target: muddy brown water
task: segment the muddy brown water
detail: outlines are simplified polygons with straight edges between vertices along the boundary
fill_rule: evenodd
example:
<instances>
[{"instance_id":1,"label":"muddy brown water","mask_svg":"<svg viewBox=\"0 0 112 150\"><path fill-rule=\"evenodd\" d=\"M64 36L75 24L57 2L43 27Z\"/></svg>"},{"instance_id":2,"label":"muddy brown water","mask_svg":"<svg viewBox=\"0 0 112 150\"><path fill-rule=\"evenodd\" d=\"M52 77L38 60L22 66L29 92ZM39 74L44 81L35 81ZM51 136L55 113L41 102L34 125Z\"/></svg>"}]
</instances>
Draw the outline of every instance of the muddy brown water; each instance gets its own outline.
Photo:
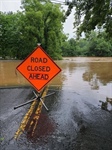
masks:
<instances>
[{"instance_id":1,"label":"muddy brown water","mask_svg":"<svg viewBox=\"0 0 112 150\"><path fill-rule=\"evenodd\" d=\"M29 150L69 150L94 150L92 149L101 150L110 150L112 147L112 141L111 143L112 135L112 106L108 105L108 111L102 110L99 100L105 102L107 97L112 99L112 57L110 58L92 57L88 58L84 57L75 57L71 58L65 58L60 61L55 62L62 68L62 72L55 77L49 84L49 93L51 92L50 89L57 89L60 91L53 96L46 98L46 104L49 108L49 112L47 114L44 108L42 115L38 124L37 131L36 140L38 136L38 141L36 144L33 139L29 139L28 133L22 135L18 141L13 141L13 140L8 133L10 132L13 138L14 133L12 130L16 131L20 123L20 119L17 123L18 118L22 119L26 110L26 107L17 110L13 112L12 109L7 115L7 111L12 105L12 99L14 99L13 102L18 104L24 99L25 99L26 94L29 90L31 93L31 89L18 89L17 87L31 86L26 79L15 70L17 66L21 61L0 61L0 81L1 93L2 98L3 106L1 104L1 109L3 113L3 116L1 115L2 129L4 140L2 144L4 150L9 150L16 149L21 150L25 150L29 148ZM7 104L7 99L10 98L10 103ZM16 88L10 89L6 87L14 87ZM6 93L7 91L10 96L9 98ZM19 99L18 103L17 102L17 98ZM21 92L23 94L17 94ZM3 89L6 88L6 91ZM43 138L41 137L46 136ZM5 115L5 118L3 117Z\"/></svg>"},{"instance_id":2,"label":"muddy brown water","mask_svg":"<svg viewBox=\"0 0 112 150\"><path fill-rule=\"evenodd\" d=\"M92 90L97 90L98 94L99 92L99 97L103 98L104 97L112 97L112 57L105 58L105 57L75 57L71 58L64 58L64 60L59 61L55 62L61 67L62 71L62 72L53 79L49 84L49 85L62 86L66 88L70 88L75 89L82 91L83 91L83 88L89 88ZM20 64L21 61L16 61L10 60L8 61L0 60L0 87L4 87L23 86L29 86L30 84L16 69L17 65Z\"/></svg>"},{"instance_id":3,"label":"muddy brown water","mask_svg":"<svg viewBox=\"0 0 112 150\"><path fill-rule=\"evenodd\" d=\"M83 93L85 97L91 96L91 92L94 95L92 96L97 98L92 102L98 106L99 100L105 102L107 97L112 99L112 57L67 57L60 61L56 61L56 62L62 70L53 80L48 83L48 85L57 87L61 87L61 89L69 91L73 91L73 90L77 93ZM0 60L0 87L15 87L32 86L16 69L16 67L22 62L18 60ZM111 106L109 106L108 109L111 109Z\"/></svg>"}]
</instances>

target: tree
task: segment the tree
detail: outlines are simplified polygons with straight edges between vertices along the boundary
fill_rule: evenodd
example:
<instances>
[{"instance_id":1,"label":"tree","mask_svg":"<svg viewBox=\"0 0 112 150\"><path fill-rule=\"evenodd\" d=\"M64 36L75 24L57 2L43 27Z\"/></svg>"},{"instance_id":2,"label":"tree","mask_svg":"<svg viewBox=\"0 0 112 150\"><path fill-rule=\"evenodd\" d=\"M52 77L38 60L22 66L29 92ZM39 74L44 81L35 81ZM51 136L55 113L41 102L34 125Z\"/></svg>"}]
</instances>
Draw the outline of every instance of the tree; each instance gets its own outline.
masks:
<instances>
[{"instance_id":1,"label":"tree","mask_svg":"<svg viewBox=\"0 0 112 150\"><path fill-rule=\"evenodd\" d=\"M81 39L77 40L77 47L76 45L77 56L87 56L88 49L89 43L86 38L85 39Z\"/></svg>"},{"instance_id":2,"label":"tree","mask_svg":"<svg viewBox=\"0 0 112 150\"><path fill-rule=\"evenodd\" d=\"M88 49L87 56L103 56L101 57L106 56L104 57L108 56L106 57L111 56L112 56L112 42L111 40L107 40L106 35L106 33L104 32L100 33L100 35L93 31L92 31L87 40L88 40L89 44Z\"/></svg>"},{"instance_id":3,"label":"tree","mask_svg":"<svg viewBox=\"0 0 112 150\"><path fill-rule=\"evenodd\" d=\"M23 14L19 12L15 13L12 12L4 13L1 12L0 14L1 24L1 34L2 36L0 37L1 39L1 54L0 54L4 59L7 56L11 58L15 58L15 57L19 59L21 59L25 56L23 56L25 45L25 40L24 40L26 36L27 35L23 36L23 32L22 34L21 29L22 27L21 26L22 22Z\"/></svg>"},{"instance_id":4,"label":"tree","mask_svg":"<svg viewBox=\"0 0 112 150\"><path fill-rule=\"evenodd\" d=\"M41 43L42 46L51 57L55 59L61 59L62 54L61 47L65 38L65 36L63 33L63 22L62 24L63 17L63 13L60 8L60 5L54 4L49 1L43 0L44 1L38 0L22 0L22 7L23 11L15 13L10 12L6 13L4 13L0 12L0 18L1 22L0 26L1 30L1 34L0 38L1 42L0 54L4 59L5 57L6 56L15 57L18 59L24 59L36 46L37 48L37 43Z\"/></svg>"},{"instance_id":5,"label":"tree","mask_svg":"<svg viewBox=\"0 0 112 150\"><path fill-rule=\"evenodd\" d=\"M73 38L69 39L68 41L64 42L63 46L62 47L62 52L64 57L70 56L69 57L77 56L76 45L76 40Z\"/></svg>"},{"instance_id":6,"label":"tree","mask_svg":"<svg viewBox=\"0 0 112 150\"><path fill-rule=\"evenodd\" d=\"M17 20L17 15L12 13L13 12L8 12L8 14L0 12L2 13L0 13L1 25L1 37L0 35L1 41L0 39L1 43L1 50L2 48L0 56L1 55L4 59L6 55L7 56L13 57L14 56L15 46L17 44L15 44L17 37L16 39L17 35L16 31L17 29L16 30Z\"/></svg>"},{"instance_id":7,"label":"tree","mask_svg":"<svg viewBox=\"0 0 112 150\"><path fill-rule=\"evenodd\" d=\"M60 6L56 4L54 4L48 1L43 1L43 2L39 0L22 0L22 7L24 11L24 14L27 25L27 27L24 27L25 31L28 33L28 37L29 37L35 41L35 47L37 42L42 44L42 46L51 57L55 59L60 59L61 57L61 48L63 37L63 30L62 32L63 26L62 22L63 18L63 13L60 9Z\"/></svg>"},{"instance_id":8,"label":"tree","mask_svg":"<svg viewBox=\"0 0 112 150\"><path fill-rule=\"evenodd\" d=\"M75 15L74 23L74 27L77 28L77 35L80 36L82 32L88 33L89 31L94 30L96 26L99 28L103 26L103 27L108 34L108 38L112 37L112 0L73 0L72 2L68 4L68 9L65 15L65 19L70 14L73 7L75 7L75 12L74 17Z\"/></svg>"},{"instance_id":9,"label":"tree","mask_svg":"<svg viewBox=\"0 0 112 150\"><path fill-rule=\"evenodd\" d=\"M101 32L100 34L97 32L93 31L92 30L90 34L88 34L88 36L84 39L72 39L74 38L67 40L69 41L66 41L62 47L63 56L70 56L68 57L73 56L71 57L76 56L99 56L103 57L103 56L107 57L111 57L112 55L112 43L111 38L109 41L107 38L107 33L105 32Z\"/></svg>"}]
</instances>

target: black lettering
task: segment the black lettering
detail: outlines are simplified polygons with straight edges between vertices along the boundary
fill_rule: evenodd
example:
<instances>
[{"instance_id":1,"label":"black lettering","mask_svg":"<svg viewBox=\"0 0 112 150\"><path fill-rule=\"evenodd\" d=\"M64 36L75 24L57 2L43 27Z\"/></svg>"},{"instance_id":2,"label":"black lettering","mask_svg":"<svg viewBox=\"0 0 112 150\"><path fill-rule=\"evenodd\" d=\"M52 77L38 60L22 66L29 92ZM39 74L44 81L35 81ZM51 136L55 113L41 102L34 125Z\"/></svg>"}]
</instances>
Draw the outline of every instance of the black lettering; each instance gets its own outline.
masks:
<instances>
[{"instance_id":1,"label":"black lettering","mask_svg":"<svg viewBox=\"0 0 112 150\"><path fill-rule=\"evenodd\" d=\"M46 67L44 66L42 66L42 71L45 72L46 71Z\"/></svg>"},{"instance_id":2,"label":"black lettering","mask_svg":"<svg viewBox=\"0 0 112 150\"><path fill-rule=\"evenodd\" d=\"M32 74L30 74L29 77L29 79L33 79Z\"/></svg>"},{"instance_id":3,"label":"black lettering","mask_svg":"<svg viewBox=\"0 0 112 150\"><path fill-rule=\"evenodd\" d=\"M45 74L45 79L46 81L49 77L48 74Z\"/></svg>"},{"instance_id":4,"label":"black lettering","mask_svg":"<svg viewBox=\"0 0 112 150\"><path fill-rule=\"evenodd\" d=\"M38 66L35 66L34 69L34 71L38 71Z\"/></svg>"},{"instance_id":5,"label":"black lettering","mask_svg":"<svg viewBox=\"0 0 112 150\"><path fill-rule=\"evenodd\" d=\"M49 72L50 71L50 67L48 66L46 66L46 72Z\"/></svg>"},{"instance_id":6,"label":"black lettering","mask_svg":"<svg viewBox=\"0 0 112 150\"><path fill-rule=\"evenodd\" d=\"M38 58L35 58L35 62L38 63Z\"/></svg>"},{"instance_id":7,"label":"black lettering","mask_svg":"<svg viewBox=\"0 0 112 150\"><path fill-rule=\"evenodd\" d=\"M30 65L31 69L30 71L34 71L34 68L33 70L32 65L31 67Z\"/></svg>"},{"instance_id":8,"label":"black lettering","mask_svg":"<svg viewBox=\"0 0 112 150\"><path fill-rule=\"evenodd\" d=\"M46 75L42 74L41 77L41 78L43 81L45 77L44 76Z\"/></svg>"},{"instance_id":9,"label":"black lettering","mask_svg":"<svg viewBox=\"0 0 112 150\"><path fill-rule=\"evenodd\" d=\"M43 63L46 63L48 61L47 58L43 58Z\"/></svg>"},{"instance_id":10,"label":"black lettering","mask_svg":"<svg viewBox=\"0 0 112 150\"><path fill-rule=\"evenodd\" d=\"M31 62L35 62L35 61L34 57L31 57Z\"/></svg>"},{"instance_id":11,"label":"black lettering","mask_svg":"<svg viewBox=\"0 0 112 150\"><path fill-rule=\"evenodd\" d=\"M43 61L41 57L39 60L39 62L41 62L42 64Z\"/></svg>"},{"instance_id":12,"label":"black lettering","mask_svg":"<svg viewBox=\"0 0 112 150\"><path fill-rule=\"evenodd\" d=\"M38 71L42 71L42 66L39 66L38 69Z\"/></svg>"},{"instance_id":13,"label":"black lettering","mask_svg":"<svg viewBox=\"0 0 112 150\"><path fill-rule=\"evenodd\" d=\"M38 69L38 71L43 71L44 73L44 67L46 66L39 66Z\"/></svg>"},{"instance_id":14,"label":"black lettering","mask_svg":"<svg viewBox=\"0 0 112 150\"><path fill-rule=\"evenodd\" d=\"M35 74L31 73L30 72L29 79L32 80L47 80L49 78L48 74L37 74L33 73Z\"/></svg>"},{"instance_id":15,"label":"black lettering","mask_svg":"<svg viewBox=\"0 0 112 150\"><path fill-rule=\"evenodd\" d=\"M32 73L29 75L29 79L34 79L32 80L39 79L40 79L40 74L34 74Z\"/></svg>"},{"instance_id":16,"label":"black lettering","mask_svg":"<svg viewBox=\"0 0 112 150\"><path fill-rule=\"evenodd\" d=\"M50 71L50 67L48 66L27 66L27 70L30 71L36 71L45 72L49 72Z\"/></svg>"},{"instance_id":17,"label":"black lettering","mask_svg":"<svg viewBox=\"0 0 112 150\"><path fill-rule=\"evenodd\" d=\"M40 74L35 74L35 79L39 79L40 78Z\"/></svg>"},{"instance_id":18,"label":"black lettering","mask_svg":"<svg viewBox=\"0 0 112 150\"><path fill-rule=\"evenodd\" d=\"M27 66L27 70L29 71L33 71L35 70L31 67L33 66Z\"/></svg>"},{"instance_id":19,"label":"black lettering","mask_svg":"<svg viewBox=\"0 0 112 150\"><path fill-rule=\"evenodd\" d=\"M30 71L30 66L27 66L27 70Z\"/></svg>"},{"instance_id":20,"label":"black lettering","mask_svg":"<svg viewBox=\"0 0 112 150\"><path fill-rule=\"evenodd\" d=\"M48 61L47 58L42 58L34 57L36 58L32 57L31 58L31 63L46 63Z\"/></svg>"},{"instance_id":21,"label":"black lettering","mask_svg":"<svg viewBox=\"0 0 112 150\"><path fill-rule=\"evenodd\" d=\"M46 74L42 74L41 77L42 80L46 80L50 77Z\"/></svg>"}]
</instances>

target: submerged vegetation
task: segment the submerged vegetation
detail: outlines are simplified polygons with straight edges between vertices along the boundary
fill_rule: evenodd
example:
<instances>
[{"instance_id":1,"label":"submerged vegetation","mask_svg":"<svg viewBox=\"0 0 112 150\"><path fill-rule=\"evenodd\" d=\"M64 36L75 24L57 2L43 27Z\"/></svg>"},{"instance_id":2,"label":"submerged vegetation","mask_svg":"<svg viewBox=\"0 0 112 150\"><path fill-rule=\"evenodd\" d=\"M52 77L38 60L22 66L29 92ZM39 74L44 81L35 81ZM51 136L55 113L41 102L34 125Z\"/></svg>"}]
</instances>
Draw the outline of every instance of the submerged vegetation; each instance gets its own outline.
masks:
<instances>
[{"instance_id":1,"label":"submerged vegetation","mask_svg":"<svg viewBox=\"0 0 112 150\"><path fill-rule=\"evenodd\" d=\"M66 12L62 9L60 4L55 4L47 0L22 0L22 4L21 6L22 10L15 13L11 12L6 13L0 12L0 58L6 59L7 58L24 59L37 45L37 43L41 43L42 46L50 56L54 59L62 59L62 56L112 56L112 33L111 35L112 28L110 28L112 25L112 18L107 18L107 14L111 15L112 7L108 4L110 4L110 0L108 0L104 3L101 4L104 6L100 8L104 9L106 6L105 13L100 14L95 21L94 17L91 18L91 16L98 15L98 12L92 12L96 10L101 3L97 3L97 5L90 4L88 0L84 1L80 0L75 1L78 3L68 3L68 9ZM73 38L69 39L67 37L63 32L63 24L70 12L73 7L77 10L75 13L75 19L74 28L77 25L77 38ZM84 13L84 9L88 10L91 5L91 11L89 12L85 11L85 16L82 24L80 23L78 24L78 20L80 21L81 12ZM84 39L79 36L82 32L86 33ZM87 15L89 20L86 26L87 19ZM94 29L96 25L97 30L95 32ZM78 10L79 8L81 8L79 13ZM101 18L101 14L104 17ZM83 7L81 7L82 5L83 3ZM102 25L105 24L105 26ZM69 33L69 28L68 31Z\"/></svg>"}]
</instances>

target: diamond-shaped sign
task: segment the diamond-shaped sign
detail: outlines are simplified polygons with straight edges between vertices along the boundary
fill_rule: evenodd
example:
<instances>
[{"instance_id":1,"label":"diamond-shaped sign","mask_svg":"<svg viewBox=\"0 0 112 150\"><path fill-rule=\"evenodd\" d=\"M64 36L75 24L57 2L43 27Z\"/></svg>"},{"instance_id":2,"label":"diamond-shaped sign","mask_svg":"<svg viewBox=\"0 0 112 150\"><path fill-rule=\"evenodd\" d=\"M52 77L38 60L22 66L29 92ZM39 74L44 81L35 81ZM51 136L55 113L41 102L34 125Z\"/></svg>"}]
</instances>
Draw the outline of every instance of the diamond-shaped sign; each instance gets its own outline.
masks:
<instances>
[{"instance_id":1,"label":"diamond-shaped sign","mask_svg":"<svg viewBox=\"0 0 112 150\"><path fill-rule=\"evenodd\" d=\"M43 47L38 46L22 63L18 65L16 69L36 88L39 92L49 81L51 81L61 70L57 65L48 55L42 48Z\"/></svg>"}]
</instances>

